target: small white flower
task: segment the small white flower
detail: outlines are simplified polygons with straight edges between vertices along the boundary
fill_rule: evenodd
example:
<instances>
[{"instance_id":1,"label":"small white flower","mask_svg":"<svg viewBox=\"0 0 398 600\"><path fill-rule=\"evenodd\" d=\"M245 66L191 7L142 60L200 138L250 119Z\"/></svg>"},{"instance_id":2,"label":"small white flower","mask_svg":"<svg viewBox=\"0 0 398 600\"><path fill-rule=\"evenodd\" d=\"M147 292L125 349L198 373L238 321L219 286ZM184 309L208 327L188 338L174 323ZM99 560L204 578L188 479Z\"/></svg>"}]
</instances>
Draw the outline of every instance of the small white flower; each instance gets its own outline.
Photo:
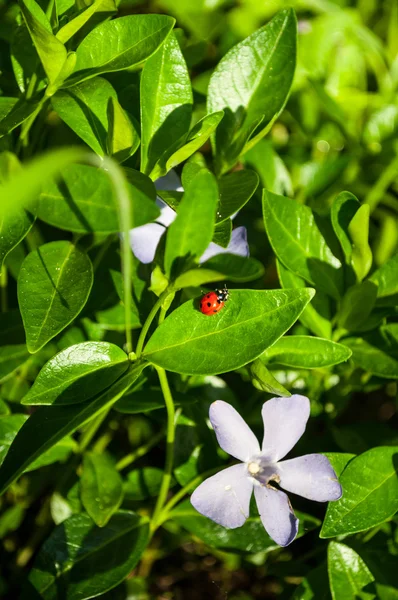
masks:
<instances>
[{"instance_id":1,"label":"small white flower","mask_svg":"<svg viewBox=\"0 0 398 600\"><path fill-rule=\"evenodd\" d=\"M304 396L294 395L288 398L274 398L264 403L262 410L264 433L262 448L254 434L236 410L228 403L218 400L210 406L210 419L220 446L224 451L243 462L226 469L204 481L191 495L191 502L197 511L224 527L233 529L242 526L249 516L249 506L253 489L261 520L268 534L279 546L286 546L295 539L298 529L298 523L286 494L271 484L275 481L281 488L311 500L322 502L337 500L342 496L342 488L328 459L321 454L312 454L280 462L303 435L310 412L310 401Z\"/></svg>"}]
</instances>

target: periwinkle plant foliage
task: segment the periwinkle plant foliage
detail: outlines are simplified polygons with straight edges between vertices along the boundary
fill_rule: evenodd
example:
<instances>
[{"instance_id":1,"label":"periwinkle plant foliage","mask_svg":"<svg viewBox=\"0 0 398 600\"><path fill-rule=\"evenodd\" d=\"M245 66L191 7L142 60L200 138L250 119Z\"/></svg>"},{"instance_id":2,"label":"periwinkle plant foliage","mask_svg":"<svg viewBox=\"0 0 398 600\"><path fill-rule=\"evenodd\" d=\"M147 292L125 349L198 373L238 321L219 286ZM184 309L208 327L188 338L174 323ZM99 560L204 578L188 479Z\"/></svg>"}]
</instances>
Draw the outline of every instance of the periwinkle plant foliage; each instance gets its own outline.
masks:
<instances>
[{"instance_id":1,"label":"periwinkle plant foliage","mask_svg":"<svg viewBox=\"0 0 398 600\"><path fill-rule=\"evenodd\" d=\"M398 12L395 2L293 1L288 9L283 2L222 1L0 0L0 539L0 597L16 599L158 598L305 599L397 598L398 437L396 407L398 368L398 165L396 135L398 120ZM268 399L304 395L312 401L307 429L288 459L325 454L342 486L343 496L325 506L296 496L291 500L300 523L297 541L282 549L266 534L254 502L243 526L230 530L196 512L189 498L202 482L234 463L218 447L208 419L210 405L217 399L235 407L259 440L262 435L261 407ZM207 317L198 310L201 294L227 283L231 296L219 313ZM153 246L141 263L133 240ZM173 213L165 222L162 200Z\"/></svg>"}]
</instances>

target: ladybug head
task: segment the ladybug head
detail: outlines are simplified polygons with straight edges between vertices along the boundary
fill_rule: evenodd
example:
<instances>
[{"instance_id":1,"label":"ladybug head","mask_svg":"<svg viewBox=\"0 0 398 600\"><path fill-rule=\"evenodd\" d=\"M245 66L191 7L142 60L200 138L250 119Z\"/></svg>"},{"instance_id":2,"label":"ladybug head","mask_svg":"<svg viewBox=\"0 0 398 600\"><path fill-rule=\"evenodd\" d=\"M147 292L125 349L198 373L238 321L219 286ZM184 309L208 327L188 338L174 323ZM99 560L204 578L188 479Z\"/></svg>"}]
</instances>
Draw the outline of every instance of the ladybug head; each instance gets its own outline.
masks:
<instances>
[{"instance_id":1,"label":"ladybug head","mask_svg":"<svg viewBox=\"0 0 398 600\"><path fill-rule=\"evenodd\" d=\"M215 291L217 295L218 300L222 301L220 302L225 302L228 300L229 296L229 292L226 286L225 284L223 289L216 289Z\"/></svg>"}]
</instances>

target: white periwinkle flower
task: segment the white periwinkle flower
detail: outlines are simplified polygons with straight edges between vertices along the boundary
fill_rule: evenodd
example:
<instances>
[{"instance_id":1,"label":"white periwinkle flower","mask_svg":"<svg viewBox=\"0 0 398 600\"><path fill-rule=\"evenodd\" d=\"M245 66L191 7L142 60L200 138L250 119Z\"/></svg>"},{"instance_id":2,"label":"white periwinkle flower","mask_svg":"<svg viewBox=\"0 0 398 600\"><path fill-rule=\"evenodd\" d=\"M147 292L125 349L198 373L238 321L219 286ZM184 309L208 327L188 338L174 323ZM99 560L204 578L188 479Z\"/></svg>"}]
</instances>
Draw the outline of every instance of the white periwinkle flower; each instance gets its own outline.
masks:
<instances>
[{"instance_id":1,"label":"white periwinkle flower","mask_svg":"<svg viewBox=\"0 0 398 600\"><path fill-rule=\"evenodd\" d=\"M264 403L262 410L264 433L262 448L254 434L238 412L228 403L217 399L210 407L210 419L220 446L225 452L238 459L241 463L225 469L206 480L191 495L191 502L197 511L224 527L232 529L242 526L249 516L249 507L253 489L261 520L268 534L279 546L286 546L295 539L298 529L298 521L291 507L288 496L282 491L273 486L271 482L275 482L283 489L314 501L323 502L339 499L342 495L342 488L328 459L321 454L311 454L288 460L281 461L303 435L310 412L310 402L306 396L294 395L287 398L274 398Z\"/></svg>"},{"instance_id":2,"label":"white periwinkle flower","mask_svg":"<svg viewBox=\"0 0 398 600\"><path fill-rule=\"evenodd\" d=\"M176 212L158 197L156 202L162 212L155 222L146 224L139 227L135 228L130 231L130 243L133 253L142 263L146 264L151 263L154 259L157 247L163 234L176 217ZM248 257L249 251L246 228L242 226L235 228L232 232L231 239L227 248L224 248L212 242L210 244L198 262L202 263L218 254L227 253ZM160 190L183 191L180 180L174 171L170 171L167 175L159 179L155 182L156 188Z\"/></svg>"}]
</instances>

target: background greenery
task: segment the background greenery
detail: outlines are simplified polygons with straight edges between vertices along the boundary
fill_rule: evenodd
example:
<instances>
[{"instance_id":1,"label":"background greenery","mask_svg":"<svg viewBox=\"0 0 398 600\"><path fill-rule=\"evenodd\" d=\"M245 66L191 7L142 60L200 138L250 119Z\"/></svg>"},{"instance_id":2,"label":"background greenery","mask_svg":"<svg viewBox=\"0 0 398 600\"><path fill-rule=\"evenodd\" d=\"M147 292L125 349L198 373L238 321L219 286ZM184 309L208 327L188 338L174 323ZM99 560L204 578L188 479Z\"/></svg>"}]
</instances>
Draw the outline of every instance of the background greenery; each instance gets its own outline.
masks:
<instances>
[{"instance_id":1,"label":"background greenery","mask_svg":"<svg viewBox=\"0 0 398 600\"><path fill-rule=\"evenodd\" d=\"M0 470L0 596L7 598L209 598L239 600L263 598L323 599L398 598L397 460L398 296L398 165L396 131L398 120L398 6L394 0L263 2L256 0L173 0L119 2L74 0L0 2L0 171L1 225L0 406L0 461L10 451ZM243 528L229 532L195 513L186 495L206 473L227 464L206 424L208 405L218 397L232 403L261 437L260 406L268 397L291 392L310 396L312 417L296 453L327 452L343 484L343 499L326 507L293 498L301 523L300 538L286 549L278 549L265 533L255 512ZM163 199L179 213L180 225L170 229L153 265L130 264L127 234L121 263L118 232L149 223L158 217L153 182L174 166L181 177L187 194L160 192ZM232 294L224 315L240 325L237 337L224 332L209 354L190 330L209 336L216 322L203 320L190 299L200 296L200 287L226 280ZM167 383L156 372L167 371L177 413L170 504L161 512L159 500L165 458ZM232 214L240 209L233 226L245 225L252 259L216 257L200 270L196 261L212 239L225 246L230 236ZM227 56L221 77L210 79L218 63L236 45L274 18L275 32L284 36L276 53L259 37L264 57ZM257 96L253 91L243 113L233 111L237 101L232 90L227 110L222 97L234 72L243 80L250 71L262 75ZM132 26L97 37L95 26L128 15L161 15L143 23L141 34ZM155 509L157 531L148 545L148 518ZM296 12L298 28L297 64L294 69L295 21L291 6ZM155 332L152 317L158 309L165 320ZM244 339L254 340L252 354L242 351ZM177 107L165 117L157 102ZM152 41L135 47L132 43L140 34ZM213 237L192 237L196 230L213 231ZM97 156L113 156L103 171ZM129 361L126 354L134 348L141 359ZM271 54L272 76L262 66ZM19 161L37 160L20 172ZM169 82L178 83L179 89L169 96ZM181 235L181 229L191 232L188 246ZM257 325L249 330L246 321L254 315ZM148 345L139 331L148 326ZM62 170L63 180L52 179Z\"/></svg>"}]
</instances>

